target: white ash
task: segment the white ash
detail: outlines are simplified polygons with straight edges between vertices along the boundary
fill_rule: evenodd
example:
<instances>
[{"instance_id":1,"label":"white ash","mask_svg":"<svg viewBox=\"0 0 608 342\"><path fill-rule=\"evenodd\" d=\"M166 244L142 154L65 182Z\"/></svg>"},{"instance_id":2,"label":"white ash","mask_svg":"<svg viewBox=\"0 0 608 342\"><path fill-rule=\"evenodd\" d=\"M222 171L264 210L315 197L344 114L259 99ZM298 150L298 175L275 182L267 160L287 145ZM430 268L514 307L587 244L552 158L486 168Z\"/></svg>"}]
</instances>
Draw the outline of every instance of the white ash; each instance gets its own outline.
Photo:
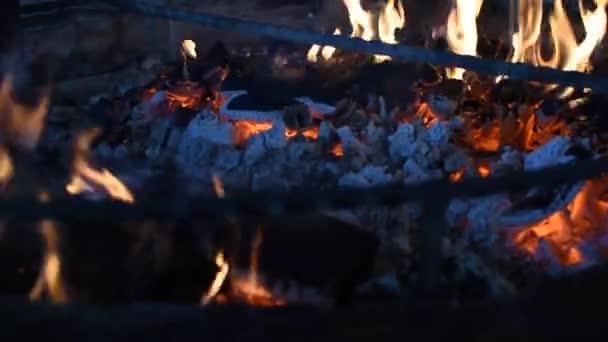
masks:
<instances>
[{"instance_id":1,"label":"white ash","mask_svg":"<svg viewBox=\"0 0 608 342\"><path fill-rule=\"evenodd\" d=\"M337 135L339 136L344 154L355 156L361 156L365 155L366 146L360 142L356 136L351 128L347 126L344 126L336 130Z\"/></svg>"},{"instance_id":2,"label":"white ash","mask_svg":"<svg viewBox=\"0 0 608 342\"><path fill-rule=\"evenodd\" d=\"M159 158L162 153L164 149L165 138L168 134L170 129L171 129L173 120L169 118L165 118L160 120L154 125L152 126L150 134L148 141L148 145L145 151L145 154L148 159L154 160Z\"/></svg>"},{"instance_id":3,"label":"white ash","mask_svg":"<svg viewBox=\"0 0 608 342\"><path fill-rule=\"evenodd\" d=\"M287 154L289 162L294 163L292 162L297 162L301 160L305 157L311 155L315 152L316 148L313 143L305 142L292 142L287 146L288 152Z\"/></svg>"},{"instance_id":4,"label":"white ash","mask_svg":"<svg viewBox=\"0 0 608 342\"><path fill-rule=\"evenodd\" d=\"M453 173L465 169L465 170L471 168L471 159L463 150L459 149L453 149L444 159L444 170L449 173Z\"/></svg>"},{"instance_id":5,"label":"white ash","mask_svg":"<svg viewBox=\"0 0 608 342\"><path fill-rule=\"evenodd\" d=\"M392 176L387 171L387 167L374 166L368 165L356 173L350 172L344 175L339 179L338 184L341 186L364 187L369 187L377 185L386 184L392 180Z\"/></svg>"},{"instance_id":6,"label":"white ash","mask_svg":"<svg viewBox=\"0 0 608 342\"><path fill-rule=\"evenodd\" d=\"M203 138L211 142L219 144L232 145L235 143L235 138L236 134L234 125L229 122L220 120L213 112L203 111L195 116L190 122L184 134L183 143L188 143L189 140L199 138Z\"/></svg>"},{"instance_id":7,"label":"white ash","mask_svg":"<svg viewBox=\"0 0 608 342\"><path fill-rule=\"evenodd\" d=\"M428 169L420 165L414 158L410 158L403 164L404 182L407 184L409 184L426 181L433 179L438 179L443 177L441 170L437 169Z\"/></svg>"},{"instance_id":8,"label":"white ash","mask_svg":"<svg viewBox=\"0 0 608 342\"><path fill-rule=\"evenodd\" d=\"M567 137L558 136L543 145L536 150L526 155L524 163L524 167L526 171L535 170L568 162L576 158L574 156L566 154L571 145L571 139Z\"/></svg>"},{"instance_id":9,"label":"white ash","mask_svg":"<svg viewBox=\"0 0 608 342\"><path fill-rule=\"evenodd\" d=\"M130 124L134 126L143 126L148 124L157 118L168 114L169 104L169 99L164 91L157 91L151 98L133 108Z\"/></svg>"},{"instance_id":10,"label":"white ash","mask_svg":"<svg viewBox=\"0 0 608 342\"><path fill-rule=\"evenodd\" d=\"M333 125L328 121L322 121L320 125L317 139L322 143L328 144L331 140L333 134L336 134Z\"/></svg>"},{"instance_id":11,"label":"white ash","mask_svg":"<svg viewBox=\"0 0 608 342\"><path fill-rule=\"evenodd\" d=\"M511 207L511 202L507 194L498 194L481 198L471 200L470 204L470 208L467 214L468 221L472 223L467 231L467 234L469 238L475 241L484 241L490 243L494 243L499 235L497 229L503 227L497 227L496 224L497 219L500 215Z\"/></svg>"},{"instance_id":12,"label":"white ash","mask_svg":"<svg viewBox=\"0 0 608 342\"><path fill-rule=\"evenodd\" d=\"M365 131L367 144L371 146L375 146L379 147L384 145L387 137L386 130L382 127L377 126L373 121L370 121L367 126ZM375 150L377 148L372 148Z\"/></svg>"},{"instance_id":13,"label":"white ash","mask_svg":"<svg viewBox=\"0 0 608 342\"><path fill-rule=\"evenodd\" d=\"M266 148L264 138L260 133L251 137L247 142L247 146L244 155L244 162L248 165L252 165L261 159L266 153Z\"/></svg>"},{"instance_id":14,"label":"white ash","mask_svg":"<svg viewBox=\"0 0 608 342\"><path fill-rule=\"evenodd\" d=\"M451 130L449 126L445 123L441 121L438 121L432 125L427 131L427 141L433 146L441 146L448 143L451 136Z\"/></svg>"},{"instance_id":15,"label":"white ash","mask_svg":"<svg viewBox=\"0 0 608 342\"><path fill-rule=\"evenodd\" d=\"M240 164L243 157L243 152L234 148L228 146L222 145L219 149L215 163L215 167L222 170L231 170L237 168Z\"/></svg>"},{"instance_id":16,"label":"white ash","mask_svg":"<svg viewBox=\"0 0 608 342\"><path fill-rule=\"evenodd\" d=\"M521 152L513 149L506 146L499 160L491 165L491 170L493 173L499 171L507 169L516 170L522 170L524 166L524 154Z\"/></svg>"},{"instance_id":17,"label":"white ash","mask_svg":"<svg viewBox=\"0 0 608 342\"><path fill-rule=\"evenodd\" d=\"M409 157L413 155L416 149L416 130L413 124L405 123L401 123L398 127L394 134L393 134L388 137L389 145L389 154L393 160L401 160L405 158Z\"/></svg>"},{"instance_id":18,"label":"white ash","mask_svg":"<svg viewBox=\"0 0 608 342\"><path fill-rule=\"evenodd\" d=\"M217 145L202 137L196 137L194 138L183 139L179 147L177 155L175 157L175 161L186 174L191 175L197 175L201 173L200 170L211 165L214 159L215 152L217 148Z\"/></svg>"},{"instance_id":19,"label":"white ash","mask_svg":"<svg viewBox=\"0 0 608 342\"><path fill-rule=\"evenodd\" d=\"M297 97L293 99L305 105L308 107L311 117L318 119L322 119L328 114L335 112L336 108L332 106L322 103L316 102L308 97Z\"/></svg>"},{"instance_id":20,"label":"white ash","mask_svg":"<svg viewBox=\"0 0 608 342\"><path fill-rule=\"evenodd\" d=\"M278 150L287 146L286 127L282 120L274 121L271 129L255 135L250 138L247 143L247 147L244 156L245 163L248 165L252 165L264 157L268 151Z\"/></svg>"}]
</instances>

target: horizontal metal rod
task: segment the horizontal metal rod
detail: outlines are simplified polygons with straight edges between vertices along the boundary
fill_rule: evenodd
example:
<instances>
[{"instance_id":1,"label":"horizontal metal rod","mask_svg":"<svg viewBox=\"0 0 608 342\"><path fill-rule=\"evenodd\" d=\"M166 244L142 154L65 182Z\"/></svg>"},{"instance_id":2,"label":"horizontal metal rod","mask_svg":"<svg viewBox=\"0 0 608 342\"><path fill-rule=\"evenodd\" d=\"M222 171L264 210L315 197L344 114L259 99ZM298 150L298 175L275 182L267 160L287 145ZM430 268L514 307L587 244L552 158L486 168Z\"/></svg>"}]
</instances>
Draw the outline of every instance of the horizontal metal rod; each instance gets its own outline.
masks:
<instances>
[{"instance_id":1,"label":"horizontal metal rod","mask_svg":"<svg viewBox=\"0 0 608 342\"><path fill-rule=\"evenodd\" d=\"M108 3L113 3L127 10L144 15L159 17L182 22L187 22L221 30L260 35L276 39L306 44L315 44L333 46L340 49L365 53L390 56L397 60L431 64L439 66L452 67L459 67L482 74L493 75L506 75L511 78L535 81L550 84L558 84L580 88L591 88L597 92L608 93L608 79L574 71L565 71L544 67L538 67L527 64L517 63L508 63L504 61L492 59L485 59L469 56L465 56L443 51L404 45L392 45L383 43L379 41L366 41L339 35L331 35L244 19L228 17L185 9L173 8L151 4L145 1L135 0L107 0Z\"/></svg>"},{"instance_id":2,"label":"horizontal metal rod","mask_svg":"<svg viewBox=\"0 0 608 342\"><path fill-rule=\"evenodd\" d=\"M47 218L61 220L98 220L113 221L156 219L192 219L223 215L281 215L329 210L352 209L365 206L374 207L391 207L408 202L438 203L452 198L477 197L502 192L523 191L535 186L552 187L595 177L608 172L608 160L604 159L579 161L535 171L514 173L506 176L469 179L459 183L452 183L443 179L414 184L402 185L393 184L361 189L341 187L323 190L315 189L294 189L288 192L248 192L240 194L232 194L227 198L221 199L210 196L188 196L178 192L174 198L161 197L136 199L134 205L115 202L91 202L78 197L69 197L50 201L45 203L35 199L0 199L0 218L38 220Z\"/></svg>"}]
</instances>

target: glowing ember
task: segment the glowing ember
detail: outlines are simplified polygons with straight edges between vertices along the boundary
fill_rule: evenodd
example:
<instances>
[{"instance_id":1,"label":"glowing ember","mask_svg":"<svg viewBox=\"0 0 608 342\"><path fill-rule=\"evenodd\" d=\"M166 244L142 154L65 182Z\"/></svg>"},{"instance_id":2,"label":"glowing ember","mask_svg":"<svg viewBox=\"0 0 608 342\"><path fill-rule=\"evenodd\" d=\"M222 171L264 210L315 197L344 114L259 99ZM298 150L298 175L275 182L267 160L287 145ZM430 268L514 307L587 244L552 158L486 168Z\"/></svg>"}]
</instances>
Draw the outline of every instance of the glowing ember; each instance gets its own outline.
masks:
<instances>
[{"instance_id":1,"label":"glowing ember","mask_svg":"<svg viewBox=\"0 0 608 342\"><path fill-rule=\"evenodd\" d=\"M491 174L491 170L489 166L487 165L479 165L477 169L478 173L481 177L487 177Z\"/></svg>"},{"instance_id":2,"label":"glowing ember","mask_svg":"<svg viewBox=\"0 0 608 342\"><path fill-rule=\"evenodd\" d=\"M604 200L603 196L608 187L608 178L605 176L600 179L588 181L570 204L565 208L536 224L520 229L513 237L513 242L524 251L534 256L539 252L540 242L543 241L549 245L559 261L563 265L575 265L585 261L580 249L580 245L586 235L603 226L608 218L608 203Z\"/></svg>"},{"instance_id":3,"label":"glowing ember","mask_svg":"<svg viewBox=\"0 0 608 342\"><path fill-rule=\"evenodd\" d=\"M205 295L201 299L201 304L206 305L210 303L212 299L216 296L224 282L229 271L229 266L227 262L224 258L223 251L221 251L216 255L215 262L220 269L216 275L209 289Z\"/></svg>"},{"instance_id":4,"label":"glowing ember","mask_svg":"<svg viewBox=\"0 0 608 342\"><path fill-rule=\"evenodd\" d=\"M122 182L106 169L99 171L90 167L86 159L91 141L96 137L99 132L95 128L80 134L76 139L75 154L73 165L73 173L71 181L66 187L66 191L73 195L84 193L93 194L98 194L101 189L112 198L129 203L133 203L134 199L133 195L127 187Z\"/></svg>"},{"instance_id":5,"label":"glowing ember","mask_svg":"<svg viewBox=\"0 0 608 342\"><path fill-rule=\"evenodd\" d=\"M235 276L231 277L231 297L237 298L249 304L259 306L281 306L287 304L284 299L274 297L270 291L259 282L258 275L258 268L259 252L263 238L261 227L257 231L252 245L251 260L250 268L248 277L239 278Z\"/></svg>"},{"instance_id":6,"label":"glowing ember","mask_svg":"<svg viewBox=\"0 0 608 342\"><path fill-rule=\"evenodd\" d=\"M451 11L448 17L446 30L447 38L449 47L455 54L477 56L477 45L478 41L477 24L477 18L484 0L456 0L455 6ZM460 68L449 68L446 71L448 78L462 79L464 70Z\"/></svg>"},{"instance_id":7,"label":"glowing ember","mask_svg":"<svg viewBox=\"0 0 608 342\"><path fill-rule=\"evenodd\" d=\"M212 180L213 186L215 193L218 197L219 198L223 198L225 197L225 193L223 183L218 175L214 174L213 176L212 174Z\"/></svg>"},{"instance_id":8,"label":"glowing ember","mask_svg":"<svg viewBox=\"0 0 608 342\"><path fill-rule=\"evenodd\" d=\"M404 28L405 22L405 10L400 0L388 0L380 10L365 10L362 5L360 0L342 0L347 9L352 30L351 38L359 38L368 41L380 39L383 42L390 44L399 44L395 37L395 30ZM330 59L335 51L335 47L327 46L322 48L318 45L313 45L308 52L307 57L310 62L317 62L319 51L325 60ZM374 55L375 62L379 63L390 59L389 56ZM333 35L342 34L337 28Z\"/></svg>"},{"instance_id":9,"label":"glowing ember","mask_svg":"<svg viewBox=\"0 0 608 342\"><path fill-rule=\"evenodd\" d=\"M463 180L465 170L463 169L461 169L457 171L450 174L449 177L450 182L457 183L455 182L459 182Z\"/></svg>"}]
</instances>

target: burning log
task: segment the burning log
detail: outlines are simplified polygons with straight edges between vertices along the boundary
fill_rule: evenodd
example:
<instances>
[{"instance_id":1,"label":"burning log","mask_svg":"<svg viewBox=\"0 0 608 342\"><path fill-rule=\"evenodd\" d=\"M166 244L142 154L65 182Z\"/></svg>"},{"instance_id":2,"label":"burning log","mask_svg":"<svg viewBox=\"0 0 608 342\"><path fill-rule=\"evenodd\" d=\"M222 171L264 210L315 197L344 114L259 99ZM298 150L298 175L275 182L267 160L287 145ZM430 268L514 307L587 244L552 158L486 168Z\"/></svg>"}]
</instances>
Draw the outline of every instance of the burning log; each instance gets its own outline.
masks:
<instances>
[{"instance_id":1,"label":"burning log","mask_svg":"<svg viewBox=\"0 0 608 342\"><path fill-rule=\"evenodd\" d=\"M348 38L336 35L327 35L273 25L260 23L238 18L232 18L153 5L136 0L123 0L119 1L107 1L116 3L125 9L141 14L194 23L224 30L258 34L280 39L310 44L332 46L346 50L356 51L379 55L384 55L399 59L450 67L458 67L483 74L496 75L504 75L514 79L520 79L536 81L552 84L560 84L580 88L591 88L599 92L608 92L608 82L595 76L573 71L563 71L551 68L539 67L518 63L510 63L494 60L489 60L420 48L401 45L384 44L377 41L368 41Z\"/></svg>"}]
</instances>

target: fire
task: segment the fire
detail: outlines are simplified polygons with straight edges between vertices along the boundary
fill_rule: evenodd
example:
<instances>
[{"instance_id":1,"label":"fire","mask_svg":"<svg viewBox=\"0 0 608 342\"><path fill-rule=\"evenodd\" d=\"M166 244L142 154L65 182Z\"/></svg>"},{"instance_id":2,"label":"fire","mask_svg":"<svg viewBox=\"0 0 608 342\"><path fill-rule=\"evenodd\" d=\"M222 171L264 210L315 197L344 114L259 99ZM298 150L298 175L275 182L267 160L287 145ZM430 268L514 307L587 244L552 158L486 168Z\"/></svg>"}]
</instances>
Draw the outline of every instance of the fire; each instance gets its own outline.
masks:
<instances>
[{"instance_id":1,"label":"fire","mask_svg":"<svg viewBox=\"0 0 608 342\"><path fill-rule=\"evenodd\" d=\"M583 0L579 0L579 12L585 31L585 39L578 43L572 24L564 8L562 0L555 0L553 11L548 20L551 31L552 51L551 57L547 59L543 57L541 49L542 40L541 27L543 17L542 0L520 0L518 17L520 25L519 32L514 33L512 37L513 51L510 62L522 62L569 71L589 72L591 70L590 59L593 52L603 39L606 32L607 18L606 10L607 0L594 0L595 10L586 9L583 4ZM568 88L561 94L562 98L572 93L572 88Z\"/></svg>"},{"instance_id":2,"label":"fire","mask_svg":"<svg viewBox=\"0 0 608 342\"><path fill-rule=\"evenodd\" d=\"M403 29L405 25L405 12L404 7L400 0L388 0L380 10L365 10L362 5L361 0L342 0L346 8L347 8L352 31L351 38L359 38L367 41L376 40L380 40L388 44L399 44L395 37L395 31L399 29ZM326 46L322 48L318 45L313 45L309 50L307 55L309 62L316 62L320 51L323 58L327 60L331 58L335 51L335 47L330 46ZM374 59L376 63L380 63L384 61L391 60L389 56L375 55ZM337 28L333 35L342 34Z\"/></svg>"},{"instance_id":3,"label":"fire","mask_svg":"<svg viewBox=\"0 0 608 342\"><path fill-rule=\"evenodd\" d=\"M218 197L219 198L223 198L225 197L225 193L223 183L218 175L214 174L212 177L213 188L214 188L215 193Z\"/></svg>"},{"instance_id":4,"label":"fire","mask_svg":"<svg viewBox=\"0 0 608 342\"><path fill-rule=\"evenodd\" d=\"M457 54L464 55L477 56L477 44L478 40L477 25L477 18L484 0L455 0L455 6L451 11L448 17L447 24L447 40L450 50ZM464 73L464 69L458 68L448 68L446 71L448 78L462 79Z\"/></svg>"},{"instance_id":5,"label":"fire","mask_svg":"<svg viewBox=\"0 0 608 342\"><path fill-rule=\"evenodd\" d=\"M231 296L239 299L249 304L259 306L282 306L286 304L285 300L281 298L275 298L270 290L269 290L259 282L258 275L258 267L259 253L263 238L262 230L259 227L252 244L251 261L248 277L231 277Z\"/></svg>"},{"instance_id":6,"label":"fire","mask_svg":"<svg viewBox=\"0 0 608 342\"><path fill-rule=\"evenodd\" d=\"M491 174L491 170L489 166L487 165L481 164L483 165L479 165L477 169L478 173L481 177L487 177Z\"/></svg>"},{"instance_id":7,"label":"fire","mask_svg":"<svg viewBox=\"0 0 608 342\"><path fill-rule=\"evenodd\" d=\"M513 242L524 251L533 256L540 252L541 241L549 245L552 251L562 265L575 265L584 261L584 256L581 251L580 245L586 235L603 226L608 218L608 204L603 197L604 192L608 189L608 177L605 176L599 179L588 181L568 206L536 224L520 229L513 237Z\"/></svg>"},{"instance_id":8,"label":"fire","mask_svg":"<svg viewBox=\"0 0 608 342\"><path fill-rule=\"evenodd\" d=\"M87 155L91 141L96 137L99 132L97 129L92 129L80 134L76 139L75 150L75 155L73 165L73 174L70 183L66 185L66 191L73 195L84 193L94 194L98 194L101 188L111 197L118 200L129 203L134 203L134 196L126 186L107 169L103 169L99 171L90 167L87 161Z\"/></svg>"},{"instance_id":9,"label":"fire","mask_svg":"<svg viewBox=\"0 0 608 342\"><path fill-rule=\"evenodd\" d=\"M461 169L457 171L450 174L449 177L450 182L456 183L462 181L464 176L465 170L463 169Z\"/></svg>"},{"instance_id":10,"label":"fire","mask_svg":"<svg viewBox=\"0 0 608 342\"><path fill-rule=\"evenodd\" d=\"M68 295L61 276L61 262L58 253L58 244L57 230L53 221L47 220L43 220L40 225L40 230L45 242L45 255L42 269L34 286L29 293L29 299L33 301L41 298L43 294L47 294L50 299L53 303L64 303L68 301Z\"/></svg>"},{"instance_id":11,"label":"fire","mask_svg":"<svg viewBox=\"0 0 608 342\"><path fill-rule=\"evenodd\" d=\"M205 295L201 299L201 303L203 306L209 304L213 298L217 295L223 284L226 278L229 271L229 266L227 262L224 258L223 250L216 255L215 261L216 265L220 268L213 281L209 289Z\"/></svg>"},{"instance_id":12,"label":"fire","mask_svg":"<svg viewBox=\"0 0 608 342\"><path fill-rule=\"evenodd\" d=\"M0 185L6 185L14 175L14 167L10 156L7 149L4 147L0 146Z\"/></svg>"}]
</instances>

